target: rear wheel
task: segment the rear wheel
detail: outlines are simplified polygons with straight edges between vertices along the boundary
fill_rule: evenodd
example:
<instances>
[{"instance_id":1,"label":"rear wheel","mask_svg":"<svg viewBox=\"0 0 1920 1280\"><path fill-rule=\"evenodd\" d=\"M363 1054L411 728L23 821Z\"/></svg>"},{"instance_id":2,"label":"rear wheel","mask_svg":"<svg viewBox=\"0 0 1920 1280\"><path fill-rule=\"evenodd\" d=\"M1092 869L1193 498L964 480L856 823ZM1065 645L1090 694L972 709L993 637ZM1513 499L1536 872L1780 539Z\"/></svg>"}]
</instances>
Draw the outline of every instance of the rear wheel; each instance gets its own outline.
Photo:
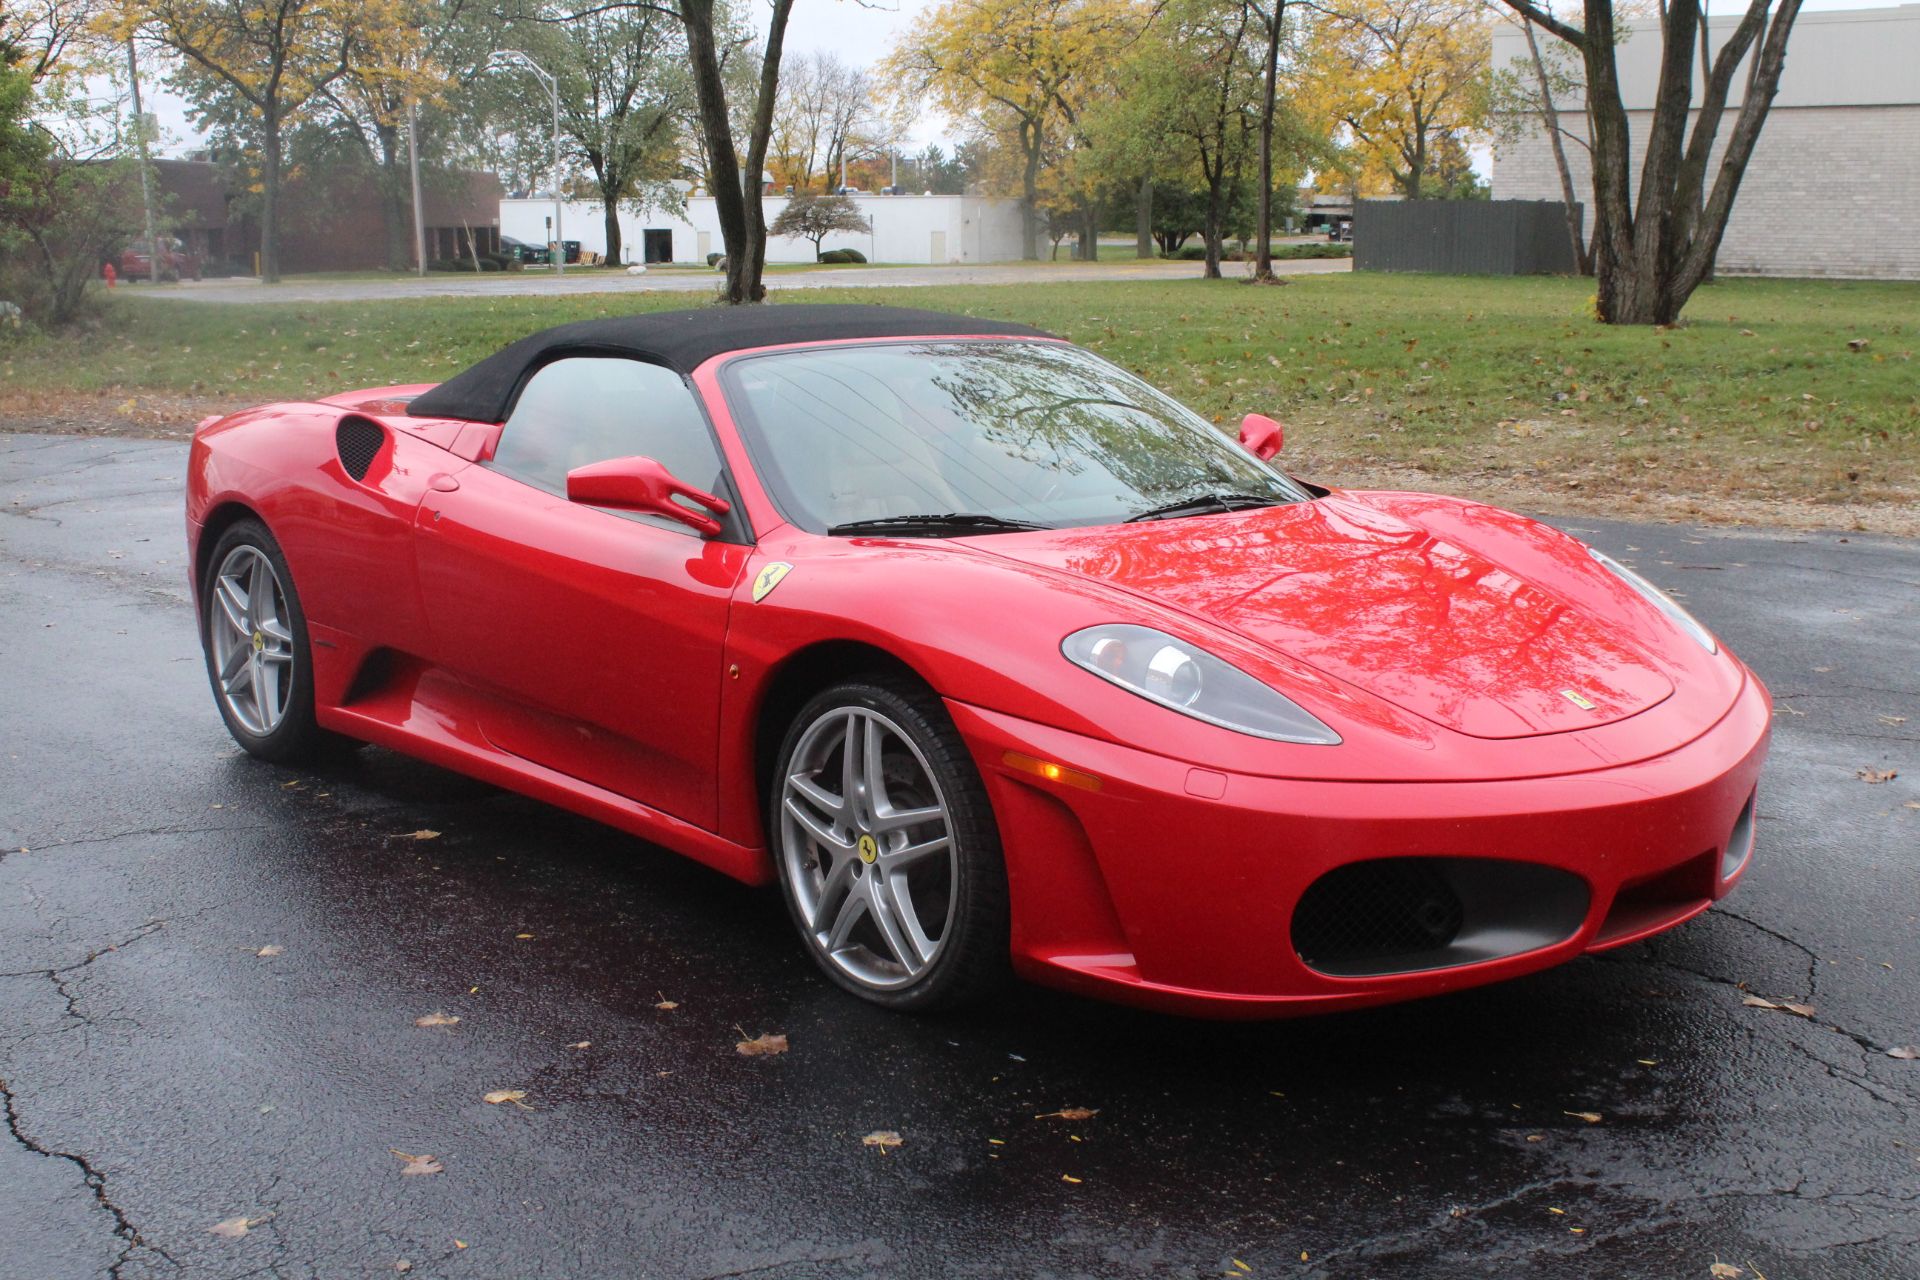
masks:
<instances>
[{"instance_id":1,"label":"rear wheel","mask_svg":"<svg viewBox=\"0 0 1920 1280\"><path fill-rule=\"evenodd\" d=\"M874 1003L906 1011L929 1011L967 1003L1001 982L1007 970L1009 926L1005 872L990 804L970 756L937 697L908 681L880 678L842 684L816 695L795 718L779 754L769 806L770 834L787 903L810 953L835 983Z\"/></svg>"},{"instance_id":2,"label":"rear wheel","mask_svg":"<svg viewBox=\"0 0 1920 1280\"><path fill-rule=\"evenodd\" d=\"M233 737L250 753L278 764L309 760L326 737L315 722L310 650L305 619L281 549L263 524L249 517L229 526L216 543L201 593L204 652L217 705Z\"/></svg>"}]
</instances>

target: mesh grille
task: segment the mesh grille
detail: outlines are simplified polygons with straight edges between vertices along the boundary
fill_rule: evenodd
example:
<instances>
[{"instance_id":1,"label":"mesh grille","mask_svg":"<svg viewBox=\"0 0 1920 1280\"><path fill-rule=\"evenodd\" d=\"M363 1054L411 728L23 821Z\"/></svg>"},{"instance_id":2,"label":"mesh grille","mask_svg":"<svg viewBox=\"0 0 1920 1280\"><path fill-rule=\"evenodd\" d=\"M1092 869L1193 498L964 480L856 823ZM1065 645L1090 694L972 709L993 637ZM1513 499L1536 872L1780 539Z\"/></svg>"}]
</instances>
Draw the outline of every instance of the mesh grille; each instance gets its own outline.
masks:
<instances>
[{"instance_id":1,"label":"mesh grille","mask_svg":"<svg viewBox=\"0 0 1920 1280\"><path fill-rule=\"evenodd\" d=\"M343 468L356 482L364 479L385 440L385 431L373 422L359 418L345 418L336 427L336 450Z\"/></svg>"},{"instance_id":2,"label":"mesh grille","mask_svg":"<svg viewBox=\"0 0 1920 1280\"><path fill-rule=\"evenodd\" d=\"M1445 947L1460 933L1465 914L1458 894L1429 859L1377 859L1338 868L1319 878L1302 897L1293 916L1292 935L1295 950L1307 964L1319 969L1331 964L1415 955Z\"/></svg>"}]
</instances>

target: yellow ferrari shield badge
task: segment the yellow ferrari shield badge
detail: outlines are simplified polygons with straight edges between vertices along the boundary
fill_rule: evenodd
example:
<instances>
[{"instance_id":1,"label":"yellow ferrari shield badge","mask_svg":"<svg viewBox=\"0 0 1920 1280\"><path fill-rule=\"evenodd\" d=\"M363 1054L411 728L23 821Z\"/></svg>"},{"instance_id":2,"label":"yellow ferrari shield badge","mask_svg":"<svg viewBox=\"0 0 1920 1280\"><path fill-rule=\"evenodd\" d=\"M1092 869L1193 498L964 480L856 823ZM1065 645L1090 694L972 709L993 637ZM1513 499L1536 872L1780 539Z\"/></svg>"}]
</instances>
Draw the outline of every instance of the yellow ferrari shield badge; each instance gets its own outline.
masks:
<instances>
[{"instance_id":1,"label":"yellow ferrari shield badge","mask_svg":"<svg viewBox=\"0 0 1920 1280\"><path fill-rule=\"evenodd\" d=\"M857 846L858 854L864 863L871 864L877 860L878 852L877 843L870 834L863 834L859 839Z\"/></svg>"},{"instance_id":2,"label":"yellow ferrari shield badge","mask_svg":"<svg viewBox=\"0 0 1920 1280\"><path fill-rule=\"evenodd\" d=\"M1594 710L1597 705L1581 694L1571 689L1563 689L1560 694L1582 710Z\"/></svg>"},{"instance_id":3,"label":"yellow ferrari shield badge","mask_svg":"<svg viewBox=\"0 0 1920 1280\"><path fill-rule=\"evenodd\" d=\"M772 592L793 567L789 562L774 562L762 569L755 579L752 590L752 598L755 603L759 602Z\"/></svg>"}]
</instances>

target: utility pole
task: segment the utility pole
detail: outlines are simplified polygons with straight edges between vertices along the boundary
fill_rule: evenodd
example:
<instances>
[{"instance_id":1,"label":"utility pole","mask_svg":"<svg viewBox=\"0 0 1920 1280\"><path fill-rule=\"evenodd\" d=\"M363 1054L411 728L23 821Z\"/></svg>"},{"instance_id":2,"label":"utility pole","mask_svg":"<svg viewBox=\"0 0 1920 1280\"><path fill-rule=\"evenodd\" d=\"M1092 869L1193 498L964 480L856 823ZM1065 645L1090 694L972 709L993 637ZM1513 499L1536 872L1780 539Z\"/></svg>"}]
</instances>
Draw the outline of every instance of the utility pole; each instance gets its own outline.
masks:
<instances>
[{"instance_id":1,"label":"utility pole","mask_svg":"<svg viewBox=\"0 0 1920 1280\"><path fill-rule=\"evenodd\" d=\"M148 251L150 283L157 283L159 276L158 260L160 249L156 239L148 161L146 126L143 114L134 38L130 36L127 42L127 51L137 153L143 200L145 233Z\"/></svg>"},{"instance_id":2,"label":"utility pole","mask_svg":"<svg viewBox=\"0 0 1920 1280\"><path fill-rule=\"evenodd\" d=\"M418 152L416 104L409 98L408 107L408 138L414 248L416 259L416 274L423 279L427 270L424 252L424 226Z\"/></svg>"},{"instance_id":3,"label":"utility pole","mask_svg":"<svg viewBox=\"0 0 1920 1280\"><path fill-rule=\"evenodd\" d=\"M552 264L556 274L564 274L565 247L562 208L560 153L560 106L556 78L550 74L525 52L517 50L497 50L492 58L517 62L536 75L548 90L552 104L552 170L554 214L553 219Z\"/></svg>"}]
</instances>

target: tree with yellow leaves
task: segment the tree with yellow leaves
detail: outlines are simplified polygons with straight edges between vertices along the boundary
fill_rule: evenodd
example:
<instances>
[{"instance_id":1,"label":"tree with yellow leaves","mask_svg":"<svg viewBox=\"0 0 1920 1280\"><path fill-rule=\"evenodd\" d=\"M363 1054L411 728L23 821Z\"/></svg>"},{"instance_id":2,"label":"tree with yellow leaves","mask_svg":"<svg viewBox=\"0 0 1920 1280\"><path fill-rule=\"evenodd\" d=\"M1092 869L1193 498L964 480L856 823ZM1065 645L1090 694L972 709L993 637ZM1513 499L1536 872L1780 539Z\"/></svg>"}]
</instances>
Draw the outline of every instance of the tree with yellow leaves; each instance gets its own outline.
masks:
<instances>
[{"instance_id":1,"label":"tree with yellow leaves","mask_svg":"<svg viewBox=\"0 0 1920 1280\"><path fill-rule=\"evenodd\" d=\"M1133 0L947 0L926 12L882 63L883 72L908 99L929 98L950 116L1010 141L1019 163L1019 192L1024 205L1023 258L1039 258L1042 166L1061 134L1072 132L1085 99L1148 25L1151 10Z\"/></svg>"},{"instance_id":2,"label":"tree with yellow leaves","mask_svg":"<svg viewBox=\"0 0 1920 1280\"><path fill-rule=\"evenodd\" d=\"M1435 177L1445 140L1456 142L1485 128L1490 50L1490 26L1480 0L1334 0L1322 10L1308 41L1303 89L1320 114L1345 126L1360 163L1384 175L1409 200L1423 197L1423 181Z\"/></svg>"},{"instance_id":3,"label":"tree with yellow leaves","mask_svg":"<svg viewBox=\"0 0 1920 1280\"><path fill-rule=\"evenodd\" d=\"M324 93L359 60L367 66L402 65L418 35L396 0L126 0L114 21L115 34L125 39L141 33L168 47L192 70L233 96L244 108L261 155L260 240L261 274L270 283L278 280L277 214L287 127L322 100Z\"/></svg>"}]
</instances>

